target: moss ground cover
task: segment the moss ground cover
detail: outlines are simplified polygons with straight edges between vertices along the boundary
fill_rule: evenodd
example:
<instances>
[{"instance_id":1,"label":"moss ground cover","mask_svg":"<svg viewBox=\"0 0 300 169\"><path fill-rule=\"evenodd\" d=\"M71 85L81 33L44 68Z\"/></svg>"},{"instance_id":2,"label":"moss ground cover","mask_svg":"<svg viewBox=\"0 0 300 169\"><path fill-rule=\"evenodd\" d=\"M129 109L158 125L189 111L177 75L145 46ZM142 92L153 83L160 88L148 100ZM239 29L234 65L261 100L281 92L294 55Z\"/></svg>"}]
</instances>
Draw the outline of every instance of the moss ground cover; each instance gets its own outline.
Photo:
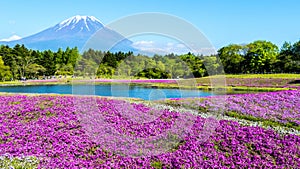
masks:
<instances>
[{"instance_id":1,"label":"moss ground cover","mask_svg":"<svg viewBox=\"0 0 300 169\"><path fill-rule=\"evenodd\" d=\"M167 104L181 106L198 110L201 113L214 112L213 108L218 107L217 110L226 115L237 118L240 118L253 121L260 121L266 123L270 123L274 125L280 125L288 127L292 127L300 131L300 90L287 90L289 91L268 92L249 94L239 94L220 96L215 96L207 98L201 98L179 99L174 99L163 101Z\"/></svg>"},{"instance_id":2,"label":"moss ground cover","mask_svg":"<svg viewBox=\"0 0 300 169\"><path fill-rule=\"evenodd\" d=\"M285 76L278 74L276 74L272 76L262 75L227 75L223 77L226 81L226 85L230 87L246 87L265 88L298 88L300 84L300 79L299 75L292 75L288 74ZM205 78L198 78L196 79L198 86L210 86L211 82L215 79L218 79L222 77L218 76L211 76L213 77Z\"/></svg>"},{"instance_id":3,"label":"moss ground cover","mask_svg":"<svg viewBox=\"0 0 300 169\"><path fill-rule=\"evenodd\" d=\"M39 162L36 157L20 157L22 158L17 157L13 157L9 154L5 154L2 156L0 156L0 168L3 169L12 169L10 168L19 169L33 169L38 167Z\"/></svg>"},{"instance_id":4,"label":"moss ground cover","mask_svg":"<svg viewBox=\"0 0 300 169\"><path fill-rule=\"evenodd\" d=\"M259 167L266 168L300 168L300 137L293 134L282 135L272 130L259 127L243 126L234 121L224 120L217 121L219 125L208 139L204 141L200 138L207 132L205 126L206 119L196 115L186 115L182 113L165 109L155 109L139 103L104 98L65 96L38 95L34 96L24 95L2 95L0 99L0 157L8 153L14 158L26 156L36 157L39 162L38 167L43 168L235 168L255 168ZM244 113L254 112L258 114L258 109L263 110L267 105L270 110L281 110L285 115L286 120L293 120L296 124L299 120L295 114L299 113L298 91L277 92L275 98L278 108L269 102L255 103L259 97L263 100L272 99L267 92L261 96L253 95L252 100L253 104L243 106L245 95L235 95L232 99L236 104L231 107L224 107L228 109L238 108L243 114L242 110L248 110ZM144 155L144 151L151 147L143 149L135 149L134 145L126 145L128 149L135 150L130 153L141 154L137 157L130 154L123 154L118 152L126 152L124 145L114 146L117 138L112 136L108 136L103 133L103 124L91 125L101 118L110 129L126 137L120 137L122 142L128 138L148 138L172 131L172 135L167 135L175 140L174 144L163 152ZM208 100L214 97L206 99L199 99L199 106L202 112L214 108ZM186 126L185 118L192 118L191 127L180 138L177 130ZM76 107L77 101L82 105L88 105L91 100L95 102L98 107L85 106ZM277 117L275 111L264 118ZM293 109L295 113L286 110ZM158 146L163 145L157 141ZM174 125L179 127L174 129ZM157 146L152 142L152 146Z\"/></svg>"},{"instance_id":5,"label":"moss ground cover","mask_svg":"<svg viewBox=\"0 0 300 169\"><path fill-rule=\"evenodd\" d=\"M280 73L276 74L247 74L235 75L227 74L226 77L231 78L292 78L290 79L298 78L298 79L300 78L300 74L291 74L283 73Z\"/></svg>"}]
</instances>

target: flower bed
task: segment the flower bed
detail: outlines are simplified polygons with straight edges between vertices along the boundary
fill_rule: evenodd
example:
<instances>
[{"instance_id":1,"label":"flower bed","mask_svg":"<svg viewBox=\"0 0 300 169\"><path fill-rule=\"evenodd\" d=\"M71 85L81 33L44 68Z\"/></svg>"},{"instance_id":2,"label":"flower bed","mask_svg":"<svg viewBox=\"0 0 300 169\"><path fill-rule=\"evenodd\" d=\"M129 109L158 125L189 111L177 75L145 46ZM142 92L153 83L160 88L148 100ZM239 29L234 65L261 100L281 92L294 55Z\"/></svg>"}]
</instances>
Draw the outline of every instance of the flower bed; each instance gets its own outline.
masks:
<instances>
[{"instance_id":1,"label":"flower bed","mask_svg":"<svg viewBox=\"0 0 300 169\"><path fill-rule=\"evenodd\" d=\"M215 80L216 80L224 78L224 82L226 79L226 84L227 86L240 87L257 87L266 88L270 87L273 88L295 88L299 87L299 78L285 78L279 77L281 78L276 77L272 78L258 77L257 78L251 77L244 77L240 78L237 76L234 76L230 77L221 77L217 78L213 77L209 78L203 78L197 79L197 85L200 86L208 86Z\"/></svg>"},{"instance_id":2,"label":"flower bed","mask_svg":"<svg viewBox=\"0 0 300 169\"><path fill-rule=\"evenodd\" d=\"M227 85L230 86L236 86L255 87L296 87L294 83L293 85L293 82L300 79L292 78L226 78Z\"/></svg>"},{"instance_id":3,"label":"flower bed","mask_svg":"<svg viewBox=\"0 0 300 169\"><path fill-rule=\"evenodd\" d=\"M38 159L40 168L169 168L253 168L258 167L267 168L300 168L300 137L295 135L280 135L272 130L268 130L258 127L252 127L242 126L236 122L223 120L217 123L213 119L211 124L217 124L215 130L209 130L210 126L205 125L210 119L205 119L194 115L165 110L157 110L142 104L130 103L120 100L112 100L103 98L66 96L39 96L9 95L0 97L0 156L8 153L15 157L33 156ZM132 138L144 141L149 141L150 147L146 144L136 144ZM164 150L154 146L168 144L170 140L175 142L171 145L166 145ZM155 140L155 136L167 136L168 140ZM284 96L294 96L295 93L283 93ZM119 133L121 137L115 137L114 132ZM162 150L158 152L156 151L149 152L149 150ZM128 145L118 143L125 143L120 141L125 141ZM133 152L126 151L126 147Z\"/></svg>"},{"instance_id":4,"label":"flower bed","mask_svg":"<svg viewBox=\"0 0 300 169\"><path fill-rule=\"evenodd\" d=\"M247 115L285 124L289 124L297 127L300 126L300 90L293 90L291 91L267 92L251 94L241 94L218 96L214 96L206 98L179 99L172 99L166 102L172 105L181 105L190 108L199 110L200 113L219 111L219 113L237 112L238 114Z\"/></svg>"}]
</instances>

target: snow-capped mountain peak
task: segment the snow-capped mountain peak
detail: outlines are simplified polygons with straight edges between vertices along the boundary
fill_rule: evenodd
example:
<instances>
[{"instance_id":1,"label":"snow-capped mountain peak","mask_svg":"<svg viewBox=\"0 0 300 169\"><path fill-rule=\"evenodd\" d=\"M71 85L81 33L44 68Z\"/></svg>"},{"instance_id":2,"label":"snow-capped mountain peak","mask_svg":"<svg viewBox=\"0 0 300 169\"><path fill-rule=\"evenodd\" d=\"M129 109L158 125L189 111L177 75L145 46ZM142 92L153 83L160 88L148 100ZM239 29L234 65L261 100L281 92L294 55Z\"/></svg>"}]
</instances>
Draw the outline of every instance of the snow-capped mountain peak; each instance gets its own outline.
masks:
<instances>
[{"instance_id":1,"label":"snow-capped mountain peak","mask_svg":"<svg viewBox=\"0 0 300 169\"><path fill-rule=\"evenodd\" d=\"M2 44L6 45L13 46L17 44L23 44L27 47L32 49L43 50L51 50L55 51L60 48L65 49L68 47L78 47L80 50L94 34L101 29L103 30L101 34L101 38L97 39L100 43L104 42L106 43L114 40L115 39L123 39L121 35L113 30L107 28L96 18L92 16L83 16L77 15L62 21L55 25L35 34L25 37L18 39L18 37L12 37L14 38L0 40L0 45ZM117 51L134 51L135 49L131 46L132 42L126 38L113 48L110 50ZM98 50L107 50L106 48L102 49L96 49Z\"/></svg>"},{"instance_id":2,"label":"snow-capped mountain peak","mask_svg":"<svg viewBox=\"0 0 300 169\"><path fill-rule=\"evenodd\" d=\"M98 22L102 24L100 20L99 21L96 17L92 16L89 16L89 20L90 19L95 22Z\"/></svg>"},{"instance_id":3,"label":"snow-capped mountain peak","mask_svg":"<svg viewBox=\"0 0 300 169\"><path fill-rule=\"evenodd\" d=\"M97 22L102 24L96 17L92 16L83 16L77 15L75 16L74 16L63 21L58 24L61 26L67 26L71 24L75 24L79 22L80 20L84 20L85 21L89 20L93 22Z\"/></svg>"},{"instance_id":4,"label":"snow-capped mountain peak","mask_svg":"<svg viewBox=\"0 0 300 169\"><path fill-rule=\"evenodd\" d=\"M84 16L76 15L61 22L54 27L56 27L55 30L58 31L64 29L70 29L72 30L77 27L80 27L80 31L87 30L87 31L91 31L90 27L99 27L97 28L103 27L103 25L96 17L92 16ZM78 26L79 25L81 26Z\"/></svg>"}]
</instances>

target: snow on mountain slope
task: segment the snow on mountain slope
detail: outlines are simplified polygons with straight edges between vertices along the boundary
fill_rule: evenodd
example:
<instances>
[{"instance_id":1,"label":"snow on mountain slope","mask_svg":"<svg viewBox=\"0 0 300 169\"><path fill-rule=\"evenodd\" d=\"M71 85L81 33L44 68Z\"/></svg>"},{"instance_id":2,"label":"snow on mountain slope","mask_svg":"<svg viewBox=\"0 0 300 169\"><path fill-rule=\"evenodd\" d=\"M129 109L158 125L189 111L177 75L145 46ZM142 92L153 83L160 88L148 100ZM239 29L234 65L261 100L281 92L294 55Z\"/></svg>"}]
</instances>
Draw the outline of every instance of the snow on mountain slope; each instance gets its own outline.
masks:
<instances>
[{"instance_id":1,"label":"snow on mountain slope","mask_svg":"<svg viewBox=\"0 0 300 169\"><path fill-rule=\"evenodd\" d=\"M70 18L63 21L58 24L53 28L56 32L66 30L73 30L77 27L77 31L82 32L80 31L93 32L93 33L103 27L103 24L96 18L92 16L81 16L77 15L75 16Z\"/></svg>"},{"instance_id":2,"label":"snow on mountain slope","mask_svg":"<svg viewBox=\"0 0 300 169\"><path fill-rule=\"evenodd\" d=\"M47 29L36 34L23 38L19 40L9 41L11 42L0 41L0 44L8 45L12 47L16 44L23 44L27 47L32 49L41 50L48 50L48 49L56 51L59 48L65 49L67 47L73 47L77 46L79 50L81 49L88 40L94 34L101 29L106 29L100 20L99 20L93 16L84 16L76 15L61 22ZM114 51L129 51L136 50L131 46L132 42L126 38L114 48ZM112 30L108 30L110 31L105 31L106 33L100 41L109 41L116 38L122 36L116 32Z\"/></svg>"}]
</instances>

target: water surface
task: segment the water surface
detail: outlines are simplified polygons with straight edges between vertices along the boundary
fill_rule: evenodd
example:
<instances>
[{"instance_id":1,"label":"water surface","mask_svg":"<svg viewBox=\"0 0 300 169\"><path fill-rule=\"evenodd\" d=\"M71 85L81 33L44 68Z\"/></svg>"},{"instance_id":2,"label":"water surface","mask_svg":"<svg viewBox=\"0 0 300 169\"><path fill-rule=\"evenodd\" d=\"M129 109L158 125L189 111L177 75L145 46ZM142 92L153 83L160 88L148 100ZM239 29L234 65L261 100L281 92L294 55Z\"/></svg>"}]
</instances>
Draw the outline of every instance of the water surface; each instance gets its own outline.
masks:
<instances>
[{"instance_id":1,"label":"water surface","mask_svg":"<svg viewBox=\"0 0 300 169\"><path fill-rule=\"evenodd\" d=\"M198 90L168 89L151 88L147 87L139 86L130 86L125 84L123 85L35 85L13 86L0 86L0 92L19 93L38 93L47 94L51 93L60 94L66 94L87 95L108 96L121 97L125 97L140 98L146 100L156 100L168 98L176 98L199 97L205 97L215 95L213 92L203 91Z\"/></svg>"}]
</instances>

